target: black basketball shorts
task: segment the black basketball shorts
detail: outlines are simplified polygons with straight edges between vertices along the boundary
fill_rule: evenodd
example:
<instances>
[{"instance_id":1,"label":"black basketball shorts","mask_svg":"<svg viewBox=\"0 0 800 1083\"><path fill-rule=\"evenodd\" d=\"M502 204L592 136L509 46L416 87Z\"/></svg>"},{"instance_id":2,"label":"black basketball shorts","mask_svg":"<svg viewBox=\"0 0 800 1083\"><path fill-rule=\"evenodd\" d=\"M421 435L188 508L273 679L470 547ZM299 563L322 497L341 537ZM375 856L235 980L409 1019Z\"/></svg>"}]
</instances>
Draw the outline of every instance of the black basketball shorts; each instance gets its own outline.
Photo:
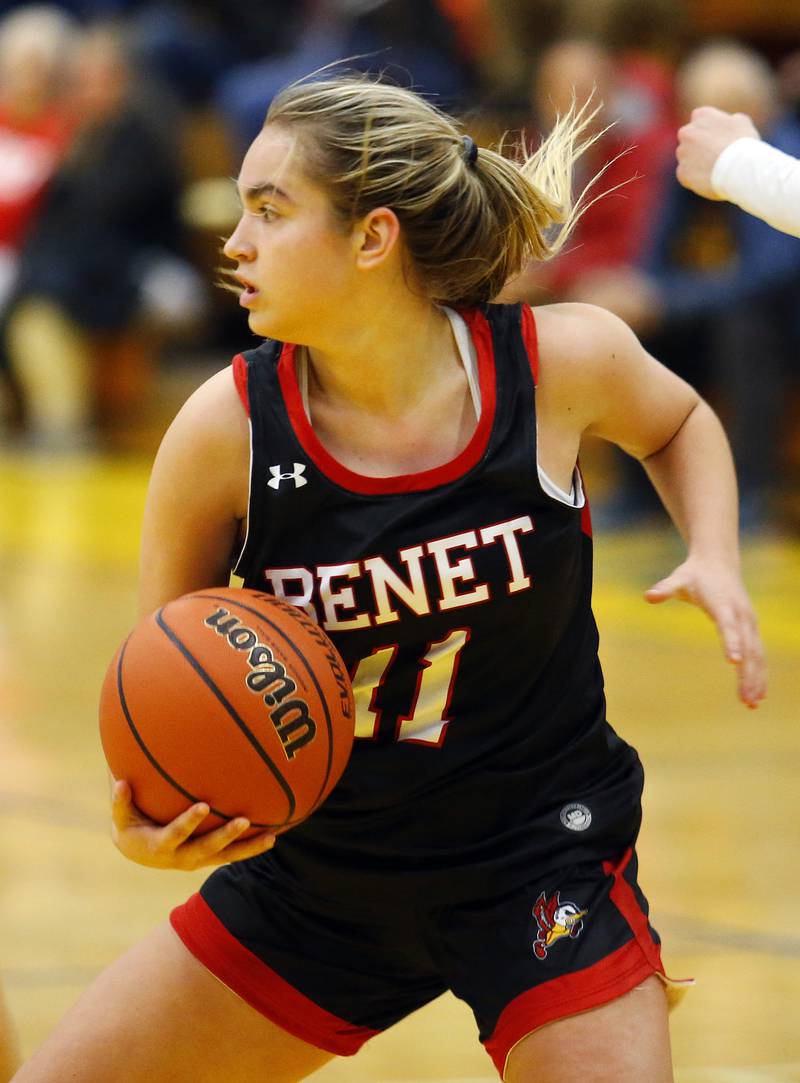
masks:
<instances>
[{"instance_id":1,"label":"black basketball shorts","mask_svg":"<svg viewBox=\"0 0 800 1083\"><path fill-rule=\"evenodd\" d=\"M370 899L321 898L282 875L268 855L226 866L214 873L198 893L171 913L172 925L186 946L216 977L266 1017L299 1038L332 1053L351 1056L369 1039L449 989L472 1008L481 1040L502 1078L509 1052L525 1035L545 1024L601 1005L631 990L654 973L664 976L658 936L648 924L648 905L636 882L637 857L631 848L615 861L582 864L534 877L526 887L490 901L436 906L404 895L401 875L393 902L370 903Z\"/></svg>"}]
</instances>

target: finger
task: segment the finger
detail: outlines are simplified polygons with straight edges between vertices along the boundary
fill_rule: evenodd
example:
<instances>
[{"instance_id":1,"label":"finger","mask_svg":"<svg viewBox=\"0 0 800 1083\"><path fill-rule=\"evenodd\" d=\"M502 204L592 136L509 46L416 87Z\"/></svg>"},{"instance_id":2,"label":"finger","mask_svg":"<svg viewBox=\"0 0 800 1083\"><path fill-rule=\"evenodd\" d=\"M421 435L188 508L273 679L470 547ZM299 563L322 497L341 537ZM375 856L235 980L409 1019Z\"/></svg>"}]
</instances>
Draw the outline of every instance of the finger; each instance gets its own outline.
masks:
<instances>
[{"instance_id":1,"label":"finger","mask_svg":"<svg viewBox=\"0 0 800 1083\"><path fill-rule=\"evenodd\" d=\"M118 780L113 783L111 794L111 809L112 821L115 827L120 830L138 821L140 817L138 811L133 803L132 789L126 780Z\"/></svg>"},{"instance_id":2,"label":"finger","mask_svg":"<svg viewBox=\"0 0 800 1083\"><path fill-rule=\"evenodd\" d=\"M699 106L692 110L691 119L696 122L708 121L711 122L718 122L720 118L731 115L712 106L705 105Z\"/></svg>"},{"instance_id":3,"label":"finger","mask_svg":"<svg viewBox=\"0 0 800 1083\"><path fill-rule=\"evenodd\" d=\"M190 807L164 827L161 837L161 844L168 849L175 849L184 844L209 813L210 809L207 803L201 802Z\"/></svg>"},{"instance_id":4,"label":"finger","mask_svg":"<svg viewBox=\"0 0 800 1083\"><path fill-rule=\"evenodd\" d=\"M767 669L765 653L754 618L746 614L742 621L743 635L745 639L744 657L739 674L739 697L748 707L756 707L766 694L767 686Z\"/></svg>"},{"instance_id":5,"label":"finger","mask_svg":"<svg viewBox=\"0 0 800 1083\"><path fill-rule=\"evenodd\" d=\"M652 604L657 604L676 597L680 597L685 588L683 580L670 576L658 582L645 591L644 596L647 601Z\"/></svg>"},{"instance_id":6,"label":"finger","mask_svg":"<svg viewBox=\"0 0 800 1083\"><path fill-rule=\"evenodd\" d=\"M276 837L271 834L262 834L245 840L235 841L229 844L217 854L214 863L221 864L243 860L257 856L270 850L275 845Z\"/></svg>"},{"instance_id":7,"label":"finger","mask_svg":"<svg viewBox=\"0 0 800 1083\"><path fill-rule=\"evenodd\" d=\"M209 863L228 846L250 828L250 821L244 817L237 817L201 837L186 844L186 856L196 863L196 867Z\"/></svg>"},{"instance_id":8,"label":"finger","mask_svg":"<svg viewBox=\"0 0 800 1083\"><path fill-rule=\"evenodd\" d=\"M766 690L766 668L763 649L753 614L748 606L735 606L726 618L738 639L739 657L730 659L737 664L737 690L740 700L749 707L756 707Z\"/></svg>"},{"instance_id":9,"label":"finger","mask_svg":"<svg viewBox=\"0 0 800 1083\"><path fill-rule=\"evenodd\" d=\"M737 665L741 664L744 656L744 638L743 631L732 608L726 608L714 611L710 614L715 621L725 656L730 663Z\"/></svg>"}]
</instances>

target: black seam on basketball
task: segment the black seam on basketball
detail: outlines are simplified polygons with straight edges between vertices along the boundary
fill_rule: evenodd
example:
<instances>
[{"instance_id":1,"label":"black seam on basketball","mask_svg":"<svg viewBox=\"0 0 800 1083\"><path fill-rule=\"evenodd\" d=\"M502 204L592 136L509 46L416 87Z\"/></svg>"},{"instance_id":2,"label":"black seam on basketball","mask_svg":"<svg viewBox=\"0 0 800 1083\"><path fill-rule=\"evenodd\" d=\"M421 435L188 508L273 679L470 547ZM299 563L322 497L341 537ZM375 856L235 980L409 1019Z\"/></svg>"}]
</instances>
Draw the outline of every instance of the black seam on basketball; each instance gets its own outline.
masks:
<instances>
[{"instance_id":1,"label":"black seam on basketball","mask_svg":"<svg viewBox=\"0 0 800 1083\"><path fill-rule=\"evenodd\" d=\"M280 824L270 825L280 827L291 819L296 807L293 791L256 737L218 686L173 630L166 623L163 617L163 608L155 614L156 623L180 652L224 708L272 773L287 798L289 809L286 817ZM252 826L264 826L258 824Z\"/></svg>"},{"instance_id":2,"label":"black seam on basketball","mask_svg":"<svg viewBox=\"0 0 800 1083\"><path fill-rule=\"evenodd\" d=\"M226 603L253 614L266 623L288 643L292 650L302 662L309 676L316 687L325 715L325 721L328 735L327 758L324 780L317 795L308 812L308 816L319 807L328 784L332 768L333 748L333 729L327 702L316 676L304 654L282 629L259 610L229 597L203 593L196 596ZM342 662L343 672L347 671Z\"/></svg>"},{"instance_id":3,"label":"black seam on basketball","mask_svg":"<svg viewBox=\"0 0 800 1083\"><path fill-rule=\"evenodd\" d=\"M202 799L192 794L173 779L154 757L148 748L134 723L127 704L124 691L122 672L123 659L130 639L130 634L122 647L117 665L117 688L120 704L129 728L137 743L145 756L161 777L178 792L193 804L199 803ZM210 813L224 820L230 820L234 817L219 810L209 804ZM271 829L274 825L251 822L251 827Z\"/></svg>"},{"instance_id":4,"label":"black seam on basketball","mask_svg":"<svg viewBox=\"0 0 800 1083\"><path fill-rule=\"evenodd\" d=\"M318 808L322 801L322 796L325 792L332 768L333 748L333 727L326 699L318 680L311 666L303 653L283 630L260 611L253 607L224 595L222 596L204 592L195 594L194 597L201 597L235 606L256 616L266 623L284 639L304 665L309 676L316 687L325 715L325 720L328 736L327 760L324 780L317 797L309 810L308 816ZM343 662L342 664L343 672L347 672Z\"/></svg>"}]
</instances>

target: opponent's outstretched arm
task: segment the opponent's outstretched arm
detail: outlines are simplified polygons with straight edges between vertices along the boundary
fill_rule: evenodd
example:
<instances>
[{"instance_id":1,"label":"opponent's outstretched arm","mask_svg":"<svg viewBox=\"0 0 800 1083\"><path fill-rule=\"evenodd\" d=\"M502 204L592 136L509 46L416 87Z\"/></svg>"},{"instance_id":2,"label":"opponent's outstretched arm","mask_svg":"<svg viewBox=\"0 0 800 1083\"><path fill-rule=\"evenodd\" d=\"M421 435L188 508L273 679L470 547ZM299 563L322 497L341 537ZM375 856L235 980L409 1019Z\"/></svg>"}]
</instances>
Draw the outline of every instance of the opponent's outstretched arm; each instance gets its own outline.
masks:
<instances>
[{"instance_id":1,"label":"opponent's outstretched arm","mask_svg":"<svg viewBox=\"0 0 800 1083\"><path fill-rule=\"evenodd\" d=\"M681 184L706 198L729 201L781 231L800 238L800 160L762 141L750 118L744 114L729 114L708 105L693 110L690 122L679 130L676 154L678 164L676 175Z\"/></svg>"}]
</instances>

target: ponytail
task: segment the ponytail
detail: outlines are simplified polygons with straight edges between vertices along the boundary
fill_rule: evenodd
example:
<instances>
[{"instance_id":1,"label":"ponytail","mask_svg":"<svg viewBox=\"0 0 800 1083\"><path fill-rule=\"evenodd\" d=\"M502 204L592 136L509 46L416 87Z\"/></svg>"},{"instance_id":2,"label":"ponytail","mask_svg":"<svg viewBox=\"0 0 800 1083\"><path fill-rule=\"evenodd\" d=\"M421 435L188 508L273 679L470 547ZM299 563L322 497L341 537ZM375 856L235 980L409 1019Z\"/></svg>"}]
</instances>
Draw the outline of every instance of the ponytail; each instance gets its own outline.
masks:
<instances>
[{"instance_id":1,"label":"ponytail","mask_svg":"<svg viewBox=\"0 0 800 1083\"><path fill-rule=\"evenodd\" d=\"M329 194L335 215L347 226L378 206L389 206L396 212L417 280L433 302L469 307L490 302L530 259L546 260L561 250L580 215L586 210L589 184L576 201L572 200L572 171L575 160L598 136L581 138L599 109L573 105L538 148L529 154L523 146L515 160L500 151L475 147L456 122L411 91L364 76L351 76L294 84L276 96L264 122L297 131L305 172Z\"/></svg>"}]
</instances>

